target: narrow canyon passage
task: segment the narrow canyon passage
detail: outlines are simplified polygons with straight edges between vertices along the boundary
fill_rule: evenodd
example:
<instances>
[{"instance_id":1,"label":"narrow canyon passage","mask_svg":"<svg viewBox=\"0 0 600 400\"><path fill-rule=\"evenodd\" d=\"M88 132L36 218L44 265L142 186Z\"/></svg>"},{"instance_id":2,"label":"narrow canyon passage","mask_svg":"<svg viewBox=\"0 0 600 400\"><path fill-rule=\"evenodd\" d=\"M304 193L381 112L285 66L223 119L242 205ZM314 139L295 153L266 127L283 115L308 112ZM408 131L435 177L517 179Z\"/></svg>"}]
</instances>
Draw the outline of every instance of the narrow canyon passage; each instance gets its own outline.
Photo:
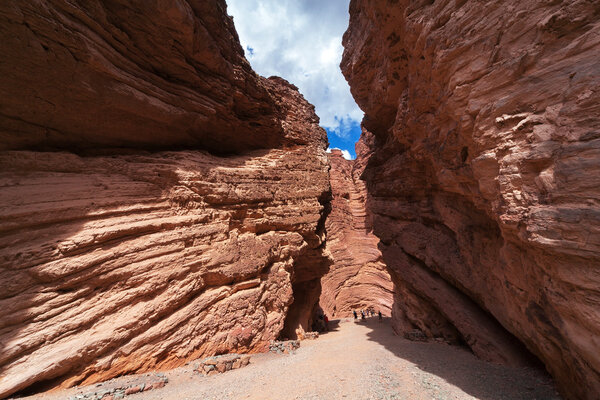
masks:
<instances>
[{"instance_id":1,"label":"narrow canyon passage","mask_svg":"<svg viewBox=\"0 0 600 400\"><path fill-rule=\"evenodd\" d=\"M600 386L600 4L599 0L515 0L470 2L463 0L349 0L347 31L334 43L343 54L339 66L357 106L364 112L354 161L331 141L318 107L293 79L255 72L249 60L254 47L243 46L225 0L165 0L150 2L127 0L0 0L0 275L0 399L31 394L50 399L116 378L163 372L171 379L168 387L131 398L254 398L559 399L546 372L526 368L538 359L566 400L599 400ZM198 360L233 353L253 355L250 367L210 378L191 373ZM296 355L266 354L276 339L302 340ZM357 308L382 312L386 322L346 320ZM333 318L336 329L311 342L325 317ZM316 60L317 42L302 50Z\"/></svg>"},{"instance_id":2,"label":"narrow canyon passage","mask_svg":"<svg viewBox=\"0 0 600 400\"><path fill-rule=\"evenodd\" d=\"M436 343L411 342L393 335L388 317L380 324L376 318L368 318L364 321L336 320L331 322L332 330L315 340L305 340L295 354L286 355L266 354L253 355L250 366L214 376L204 376L192 371L193 363L166 373L170 383L162 389L127 396L130 400L189 399L395 399L425 400L434 399L462 400L473 399L500 400L562 399L554 390L550 378L539 370L508 367L482 361L463 348ZM96 390L92 386L88 388L72 389L36 397L45 400L59 399Z\"/></svg>"}]
</instances>

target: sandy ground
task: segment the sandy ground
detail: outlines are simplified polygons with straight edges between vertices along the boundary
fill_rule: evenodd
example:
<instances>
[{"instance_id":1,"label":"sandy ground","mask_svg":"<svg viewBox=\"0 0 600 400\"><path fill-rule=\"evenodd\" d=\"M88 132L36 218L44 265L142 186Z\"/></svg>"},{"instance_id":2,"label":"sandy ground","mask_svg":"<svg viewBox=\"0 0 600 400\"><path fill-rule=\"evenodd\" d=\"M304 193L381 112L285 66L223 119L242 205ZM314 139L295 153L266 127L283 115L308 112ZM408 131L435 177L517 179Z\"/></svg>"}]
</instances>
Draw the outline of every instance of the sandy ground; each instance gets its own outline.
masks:
<instances>
[{"instance_id":1,"label":"sandy ground","mask_svg":"<svg viewBox=\"0 0 600 400\"><path fill-rule=\"evenodd\" d=\"M164 388L127 396L126 400L183 399L402 399L413 400L479 399L492 400L561 400L548 376L539 370L505 367L481 361L465 349L444 344L411 342L394 335L388 321L381 323L374 318L356 323L350 320L332 321L333 330L317 339L304 341L295 354L287 355L265 354L253 355L250 366L209 377L192 372L192 365L165 372L170 381ZM32 397L47 400L66 399L75 394L93 391L93 387L73 389Z\"/></svg>"}]
</instances>

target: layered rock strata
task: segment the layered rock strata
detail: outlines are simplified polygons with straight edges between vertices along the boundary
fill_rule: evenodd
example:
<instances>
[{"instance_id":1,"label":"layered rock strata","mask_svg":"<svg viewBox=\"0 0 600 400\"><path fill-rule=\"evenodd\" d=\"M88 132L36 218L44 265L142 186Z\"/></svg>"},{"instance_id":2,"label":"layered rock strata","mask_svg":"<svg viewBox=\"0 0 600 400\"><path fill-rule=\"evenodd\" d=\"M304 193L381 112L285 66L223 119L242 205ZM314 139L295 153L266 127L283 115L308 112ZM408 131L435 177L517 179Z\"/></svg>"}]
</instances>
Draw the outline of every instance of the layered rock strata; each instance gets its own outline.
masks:
<instances>
[{"instance_id":1,"label":"layered rock strata","mask_svg":"<svg viewBox=\"0 0 600 400\"><path fill-rule=\"evenodd\" d=\"M222 1L164 1L145 4L123 1L64 2L47 0L35 2L3 2L0 8L3 61L0 82L3 91L0 130L4 151L0 153L0 398L24 389L33 392L52 387L91 383L127 373L172 368L192 359L224 353L266 350L287 324L294 329L311 321L286 318L300 295L293 290L319 281L329 262L323 255L324 225L330 189L325 135L313 110L294 86L279 78L262 79L250 70ZM306 300L312 309L318 301L318 293Z\"/></svg>"},{"instance_id":2,"label":"layered rock strata","mask_svg":"<svg viewBox=\"0 0 600 400\"><path fill-rule=\"evenodd\" d=\"M357 101L365 113L364 127L371 132L361 139L370 148L363 177L368 183L367 211L373 215L373 231L381 240L380 248L397 288L393 314L397 330L404 331L417 327L429 336L460 337L479 355L491 360L516 363L520 356L505 328L542 360L568 398L595 399L600 391L600 274L600 180L600 3L592 1L507 1L501 2L352 0L350 26L345 35L342 68Z\"/></svg>"},{"instance_id":3,"label":"layered rock strata","mask_svg":"<svg viewBox=\"0 0 600 400\"><path fill-rule=\"evenodd\" d=\"M326 247L333 261L328 273L321 280L322 289L319 303L325 313L331 317L348 317L352 315L352 311L370 308L389 316L393 302L393 284L378 248L379 239L372 234L369 219L365 209L366 191L365 184L360 178L365 164L344 159L340 150L333 149L329 156L331 166L330 179L332 192L331 211L326 221L327 236Z\"/></svg>"},{"instance_id":4,"label":"layered rock strata","mask_svg":"<svg viewBox=\"0 0 600 400\"><path fill-rule=\"evenodd\" d=\"M128 0L88 1L41 0L33 1L6 0L0 4L0 36L3 58L0 68L0 91L3 95L0 117L0 149L93 149L99 147L131 147L139 149L198 148L225 153L244 151L253 148L269 148L294 141L282 133L273 100L245 59L231 17L226 16L226 5L224 0L198 1L174 0L147 2Z\"/></svg>"}]
</instances>

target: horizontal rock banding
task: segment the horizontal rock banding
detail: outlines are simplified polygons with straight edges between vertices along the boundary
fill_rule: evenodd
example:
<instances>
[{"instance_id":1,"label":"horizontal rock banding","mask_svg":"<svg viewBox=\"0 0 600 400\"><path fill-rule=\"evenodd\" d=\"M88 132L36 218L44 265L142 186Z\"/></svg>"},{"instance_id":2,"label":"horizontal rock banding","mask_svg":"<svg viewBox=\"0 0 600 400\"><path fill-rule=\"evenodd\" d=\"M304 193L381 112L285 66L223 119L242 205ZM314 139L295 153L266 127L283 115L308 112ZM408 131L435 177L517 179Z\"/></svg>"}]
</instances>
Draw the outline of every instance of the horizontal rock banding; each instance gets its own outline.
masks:
<instances>
[{"instance_id":1,"label":"horizontal rock banding","mask_svg":"<svg viewBox=\"0 0 600 400\"><path fill-rule=\"evenodd\" d=\"M287 324L291 330L310 324L303 314L292 321L285 320L295 297L293 286L320 279L328 262L322 252L329 186L325 131L318 126L318 116L293 85L280 78L257 77L245 59L223 1L163 1L149 4L125 1L68 2L45 0L33 3L11 1L0 4L0 48L7 57L0 67L0 87L7 96L0 111L0 283L0 398L26 388L33 392L57 386L91 383L123 374L175 367L196 358L225 353L263 351Z\"/></svg>"},{"instance_id":2,"label":"horizontal rock banding","mask_svg":"<svg viewBox=\"0 0 600 400\"><path fill-rule=\"evenodd\" d=\"M68 383L90 382L120 373L175 366L190 358L232 350L247 351L263 347L281 331L286 310L291 301L294 258L308 249L322 210L318 197L327 185L324 163L320 164L302 148L295 151L277 150L224 159L197 152L158 153L154 155L82 158L60 153L6 153L0 156L3 182L11 182L0 191L3 207L1 246L3 283L0 317L2 340L2 386L20 386L36 380L76 373ZM42 171L31 170L27 163L34 160L44 166ZM308 175L313 182L297 182Z\"/></svg>"},{"instance_id":3,"label":"horizontal rock banding","mask_svg":"<svg viewBox=\"0 0 600 400\"><path fill-rule=\"evenodd\" d=\"M94 149L100 147L117 147L155 149L199 148L219 152L238 152L253 148L270 148L286 142L273 100L246 60L231 19L226 14L226 1L166 1L141 3L129 0L72 2L53 0L29 2L10 0L0 4L0 38L4 60L0 67L0 89L4 98L0 115L0 149Z\"/></svg>"},{"instance_id":4,"label":"horizontal rock banding","mask_svg":"<svg viewBox=\"0 0 600 400\"><path fill-rule=\"evenodd\" d=\"M327 235L326 249L330 252L333 263L328 272L321 280L322 286L320 305L325 313L331 317L348 317L352 315L352 311L370 308L381 312L385 315L390 315L393 299L393 284L377 247L379 240L372 234L365 208L366 189L360 178L363 166L357 162L344 159L340 150L333 149L329 157L331 165L330 178L332 189L332 210L326 221Z\"/></svg>"}]
</instances>

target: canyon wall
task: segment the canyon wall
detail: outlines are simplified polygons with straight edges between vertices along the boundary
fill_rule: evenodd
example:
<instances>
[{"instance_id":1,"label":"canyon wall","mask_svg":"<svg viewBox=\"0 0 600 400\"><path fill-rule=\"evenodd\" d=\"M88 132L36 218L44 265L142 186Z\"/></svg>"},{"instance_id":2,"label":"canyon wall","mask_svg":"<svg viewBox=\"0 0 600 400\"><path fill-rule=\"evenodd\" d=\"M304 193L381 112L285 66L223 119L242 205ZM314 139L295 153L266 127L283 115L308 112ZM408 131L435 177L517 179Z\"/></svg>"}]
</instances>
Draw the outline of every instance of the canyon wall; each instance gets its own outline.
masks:
<instances>
[{"instance_id":1,"label":"canyon wall","mask_svg":"<svg viewBox=\"0 0 600 400\"><path fill-rule=\"evenodd\" d=\"M161 150L165 148L200 148L225 153L277 146L290 140L282 132L273 100L244 57L231 17L226 16L226 3L221 0L201 1L169 0L148 3L128 0L86 1L43 0L27 1L7 0L0 4L0 34L4 56L0 68L0 89L4 97L0 113L0 149L93 149L99 147L129 147Z\"/></svg>"},{"instance_id":2,"label":"canyon wall","mask_svg":"<svg viewBox=\"0 0 600 400\"><path fill-rule=\"evenodd\" d=\"M14 0L0 4L0 87L3 95L0 101L0 388L0 398L22 390L34 392L53 387L92 383L122 374L175 367L197 357L230 352L262 351L286 327L293 331L311 324L304 311L315 307L320 293L302 290L318 285L330 262L323 254L324 226L330 193L325 131L319 127L313 106L307 103L294 86L279 78L260 78L248 67L223 0L138 2L125 0L68 2L48 0L24 2Z\"/></svg>"},{"instance_id":3,"label":"canyon wall","mask_svg":"<svg viewBox=\"0 0 600 400\"><path fill-rule=\"evenodd\" d=\"M332 195L331 210L326 221L327 238L326 248L333 261L328 273L321 279L322 290L319 303L325 313L331 317L351 317L353 309L358 311L369 308L379 311L384 315L389 316L393 302L393 285L389 274L377 246L379 239L372 234L370 221L365 209L366 193L365 184L360 178L365 165L357 161L344 159L340 150L333 149L329 155L331 167L330 178Z\"/></svg>"},{"instance_id":4,"label":"canyon wall","mask_svg":"<svg viewBox=\"0 0 600 400\"><path fill-rule=\"evenodd\" d=\"M591 0L465 1L351 0L350 25L344 37L345 51L341 66L359 106L365 111L362 162L367 163L362 177L367 181L367 212L372 215L374 233L382 240L379 246L396 287L393 320L399 333L418 328L427 335L465 341L481 358L513 364L525 363L526 350L519 348L519 341L545 364L568 399L595 399L600 391L600 101L600 3Z\"/></svg>"}]
</instances>

